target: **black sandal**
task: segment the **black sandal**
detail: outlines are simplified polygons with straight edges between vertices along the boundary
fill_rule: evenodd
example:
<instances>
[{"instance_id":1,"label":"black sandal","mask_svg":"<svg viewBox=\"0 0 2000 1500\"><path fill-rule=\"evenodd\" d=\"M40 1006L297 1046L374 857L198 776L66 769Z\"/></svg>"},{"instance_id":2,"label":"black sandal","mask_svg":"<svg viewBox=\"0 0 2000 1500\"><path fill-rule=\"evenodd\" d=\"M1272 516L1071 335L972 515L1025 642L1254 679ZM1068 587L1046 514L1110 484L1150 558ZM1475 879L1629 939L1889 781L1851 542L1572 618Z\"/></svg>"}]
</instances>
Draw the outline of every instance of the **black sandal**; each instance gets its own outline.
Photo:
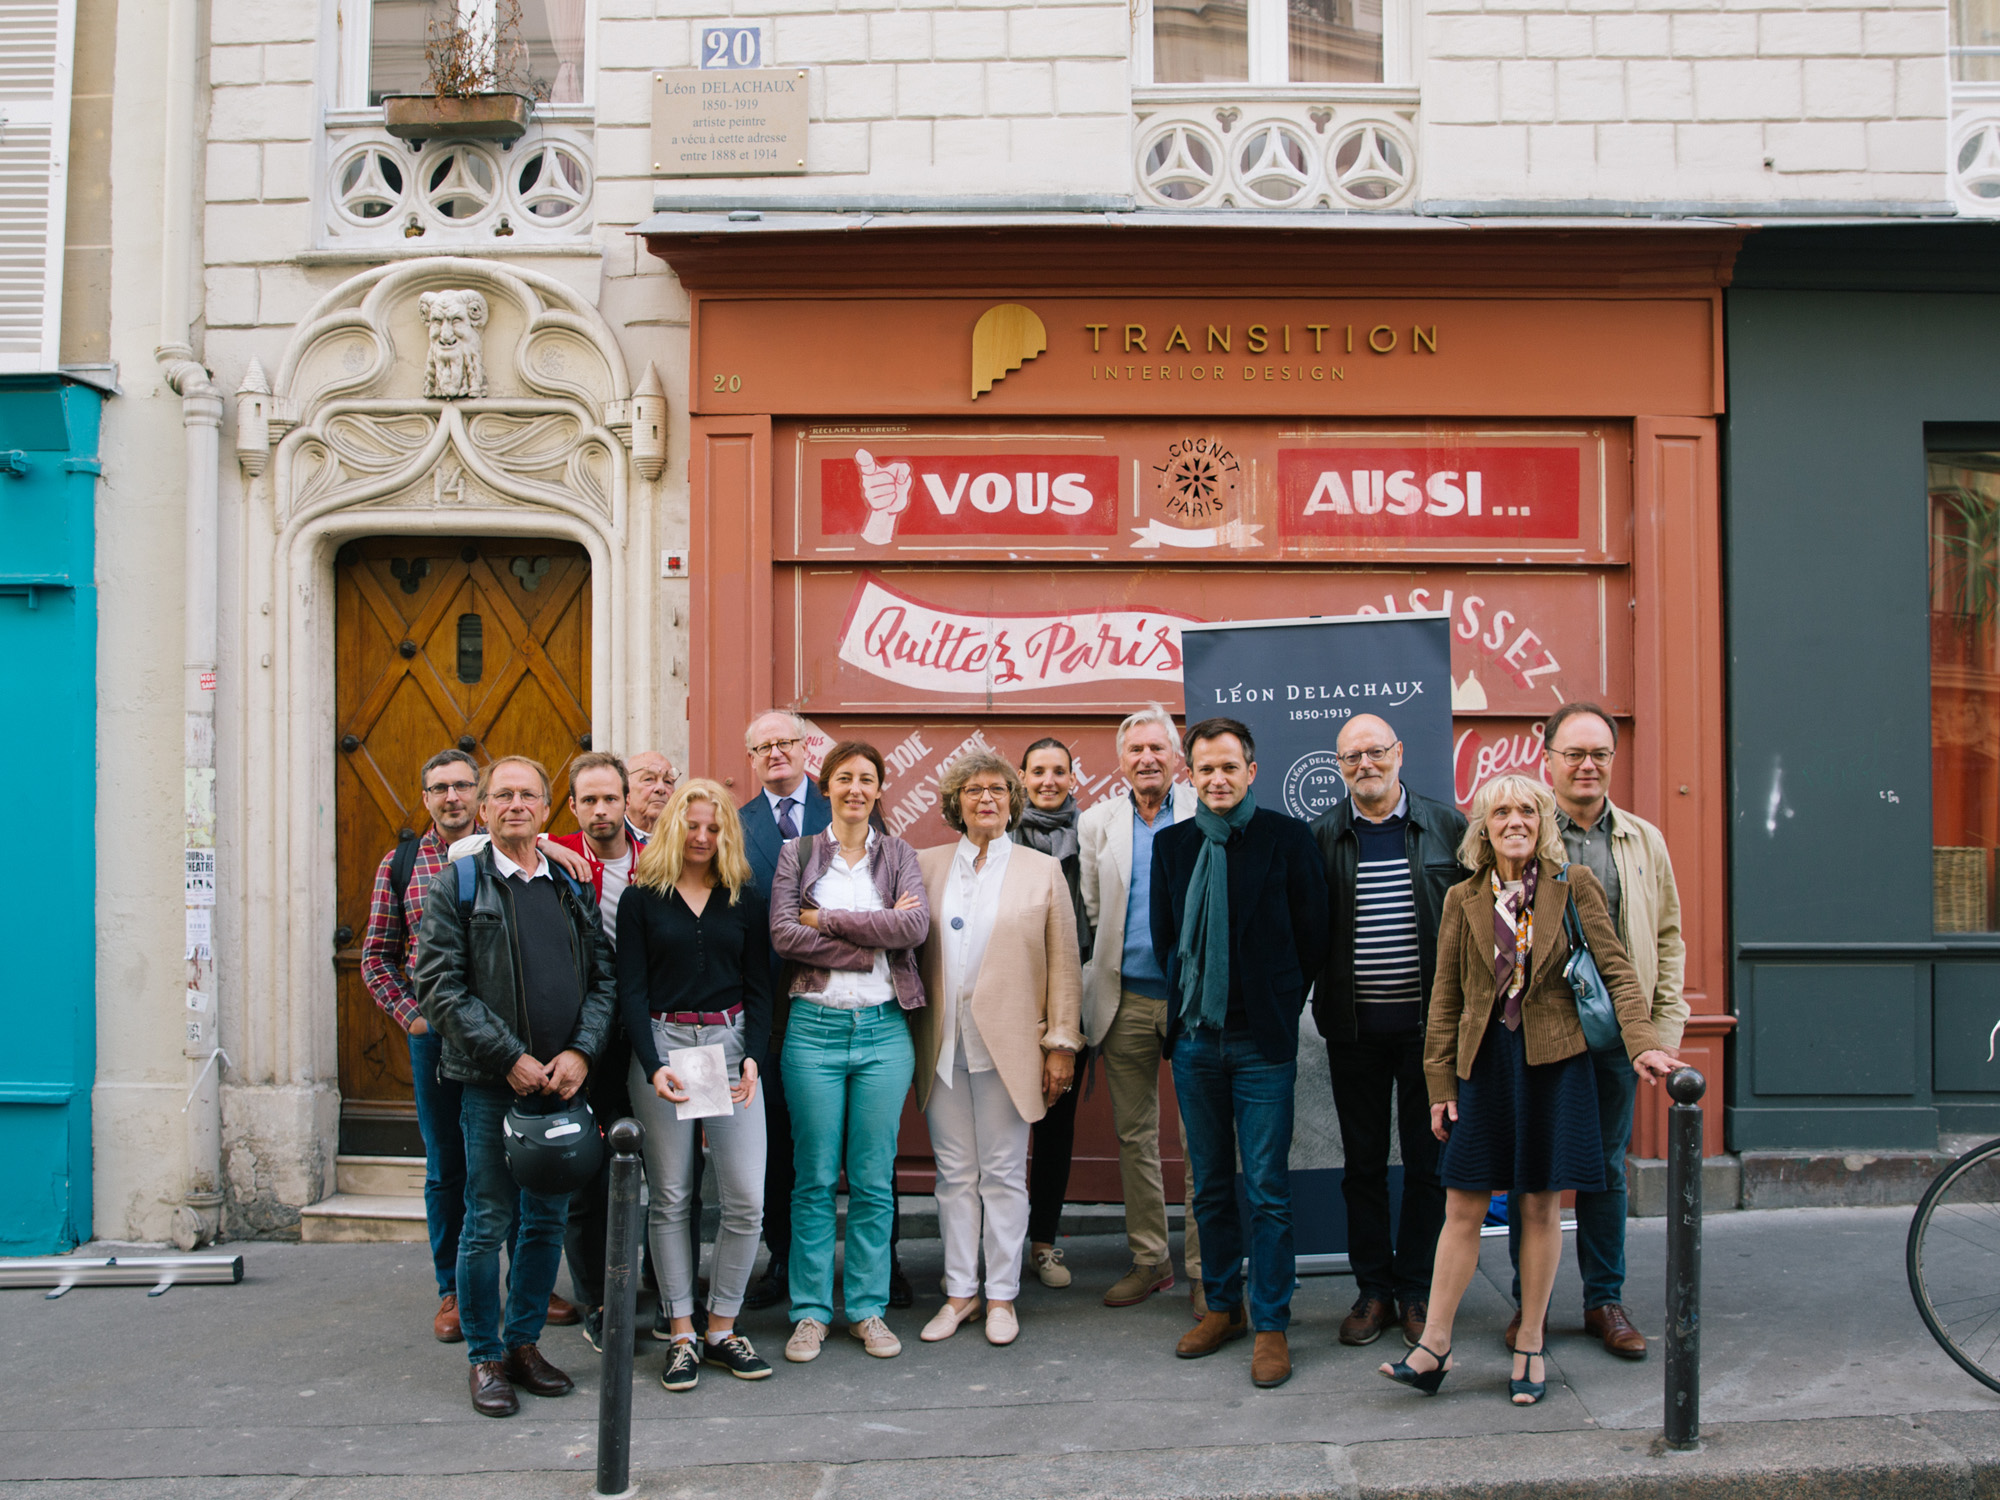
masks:
<instances>
[{"instance_id":1,"label":"black sandal","mask_svg":"<svg viewBox=\"0 0 2000 1500\"><path fill-rule=\"evenodd\" d=\"M1547 1388L1546 1378L1540 1381L1509 1378L1510 1399L1516 1406L1530 1406L1536 1404L1545 1396ZM1545 1348L1533 1350L1515 1350L1514 1355L1524 1360L1524 1377L1532 1367L1531 1361L1540 1357L1544 1362L1544 1377L1547 1372Z\"/></svg>"},{"instance_id":2,"label":"black sandal","mask_svg":"<svg viewBox=\"0 0 2000 1500\"><path fill-rule=\"evenodd\" d=\"M1410 1352L1420 1349L1438 1359L1437 1367L1426 1371L1417 1371L1409 1365L1407 1357L1392 1364L1384 1372L1389 1379L1414 1388L1428 1396L1435 1396L1448 1370L1445 1362L1450 1356L1452 1349L1448 1348L1442 1354L1431 1350L1420 1341Z\"/></svg>"}]
</instances>

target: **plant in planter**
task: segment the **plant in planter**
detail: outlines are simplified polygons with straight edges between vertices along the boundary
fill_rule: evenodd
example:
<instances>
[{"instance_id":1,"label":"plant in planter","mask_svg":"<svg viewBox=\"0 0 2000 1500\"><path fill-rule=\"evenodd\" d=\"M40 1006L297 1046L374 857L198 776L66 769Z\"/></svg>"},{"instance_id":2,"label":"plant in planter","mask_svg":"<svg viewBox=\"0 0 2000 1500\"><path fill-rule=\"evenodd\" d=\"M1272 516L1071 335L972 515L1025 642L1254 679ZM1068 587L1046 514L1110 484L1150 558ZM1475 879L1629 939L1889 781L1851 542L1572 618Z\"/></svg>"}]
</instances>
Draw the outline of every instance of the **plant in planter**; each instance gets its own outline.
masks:
<instances>
[{"instance_id":1,"label":"plant in planter","mask_svg":"<svg viewBox=\"0 0 2000 1500\"><path fill-rule=\"evenodd\" d=\"M534 101L527 89L527 49L521 38L522 15L519 0L440 0L441 15L429 23L425 56L431 93L384 96L385 127L391 135L420 144L426 140L494 140L506 147L525 133Z\"/></svg>"}]
</instances>

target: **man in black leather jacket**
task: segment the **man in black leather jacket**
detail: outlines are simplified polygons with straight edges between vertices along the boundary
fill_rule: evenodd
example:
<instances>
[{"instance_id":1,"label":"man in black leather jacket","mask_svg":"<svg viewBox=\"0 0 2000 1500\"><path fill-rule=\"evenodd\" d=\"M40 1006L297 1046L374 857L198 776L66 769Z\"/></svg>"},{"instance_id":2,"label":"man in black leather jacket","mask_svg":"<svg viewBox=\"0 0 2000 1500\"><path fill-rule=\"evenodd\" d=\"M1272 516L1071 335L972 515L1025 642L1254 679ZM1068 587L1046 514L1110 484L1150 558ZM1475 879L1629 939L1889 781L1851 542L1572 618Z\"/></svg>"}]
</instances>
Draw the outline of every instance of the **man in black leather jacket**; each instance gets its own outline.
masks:
<instances>
[{"instance_id":1,"label":"man in black leather jacket","mask_svg":"<svg viewBox=\"0 0 2000 1500\"><path fill-rule=\"evenodd\" d=\"M534 840L549 815L550 788L546 770L526 757L502 757L480 778L480 816L491 836L490 845L473 856L470 900L464 900L458 862L445 866L427 894L419 936L414 978L424 1018L442 1039L439 1072L463 1084L461 1119L466 1151L468 1204L457 1273L461 1322L468 1349L473 1407L486 1416L508 1416L517 1411L516 1385L542 1396L565 1395L574 1383L537 1349L563 1250L568 1194L543 1196L517 1187L507 1166L502 1121L516 1098L556 1106L576 1095L605 1044L615 1009L615 977L594 899L542 855ZM502 1319L498 1259L518 1202L520 1218Z\"/></svg>"},{"instance_id":2,"label":"man in black leather jacket","mask_svg":"<svg viewBox=\"0 0 2000 1500\"><path fill-rule=\"evenodd\" d=\"M1437 1142L1431 1135L1422 1057L1444 893L1468 874L1456 860L1467 821L1452 807L1418 795L1401 784L1402 748L1390 725L1374 715L1359 715L1345 724L1335 744L1349 795L1311 826L1325 862L1330 900L1330 954L1314 985L1313 1016L1328 1049L1332 1088L1342 1133L1350 1260L1359 1295L1339 1334L1346 1345L1370 1344L1398 1319L1411 1346L1422 1335L1435 1247L1444 1216L1445 1197L1436 1175ZM1392 1245L1388 1181L1392 1089L1403 1163L1400 1223Z\"/></svg>"}]
</instances>

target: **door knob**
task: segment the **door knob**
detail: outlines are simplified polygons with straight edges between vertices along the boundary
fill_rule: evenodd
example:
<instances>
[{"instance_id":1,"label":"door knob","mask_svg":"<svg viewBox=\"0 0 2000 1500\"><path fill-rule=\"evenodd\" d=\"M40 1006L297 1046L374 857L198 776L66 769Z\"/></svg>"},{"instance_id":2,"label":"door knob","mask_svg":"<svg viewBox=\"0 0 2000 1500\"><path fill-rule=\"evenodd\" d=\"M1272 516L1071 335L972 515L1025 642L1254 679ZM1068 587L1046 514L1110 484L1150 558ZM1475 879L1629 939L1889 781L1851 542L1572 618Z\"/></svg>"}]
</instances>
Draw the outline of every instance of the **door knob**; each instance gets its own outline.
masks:
<instances>
[{"instance_id":1,"label":"door knob","mask_svg":"<svg viewBox=\"0 0 2000 1500\"><path fill-rule=\"evenodd\" d=\"M356 735L350 733L342 736L339 743L341 749L346 752L351 753L359 749L362 742Z\"/></svg>"},{"instance_id":2,"label":"door knob","mask_svg":"<svg viewBox=\"0 0 2000 1500\"><path fill-rule=\"evenodd\" d=\"M342 924L336 928L333 936L336 947L344 948L350 944L354 937L354 930L350 925Z\"/></svg>"},{"instance_id":3,"label":"door knob","mask_svg":"<svg viewBox=\"0 0 2000 1500\"><path fill-rule=\"evenodd\" d=\"M457 742L458 748L468 753L472 752L477 748L478 740L473 736L468 734L460 737Z\"/></svg>"}]
</instances>

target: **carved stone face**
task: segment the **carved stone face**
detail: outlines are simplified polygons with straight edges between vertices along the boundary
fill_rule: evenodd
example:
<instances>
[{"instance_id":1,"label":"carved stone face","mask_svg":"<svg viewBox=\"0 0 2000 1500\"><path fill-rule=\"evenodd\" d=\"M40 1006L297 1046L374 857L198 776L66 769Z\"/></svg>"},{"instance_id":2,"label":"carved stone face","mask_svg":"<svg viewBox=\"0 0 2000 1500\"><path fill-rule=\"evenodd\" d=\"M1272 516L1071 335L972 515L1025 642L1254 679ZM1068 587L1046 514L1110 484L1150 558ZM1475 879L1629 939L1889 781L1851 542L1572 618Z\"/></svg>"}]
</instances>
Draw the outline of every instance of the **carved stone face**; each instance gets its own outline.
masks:
<instances>
[{"instance_id":1,"label":"carved stone face","mask_svg":"<svg viewBox=\"0 0 2000 1500\"><path fill-rule=\"evenodd\" d=\"M483 364L483 329L489 317L484 295L472 290L448 290L422 294L418 304L429 331L424 395L436 398L483 397L489 392Z\"/></svg>"}]
</instances>

